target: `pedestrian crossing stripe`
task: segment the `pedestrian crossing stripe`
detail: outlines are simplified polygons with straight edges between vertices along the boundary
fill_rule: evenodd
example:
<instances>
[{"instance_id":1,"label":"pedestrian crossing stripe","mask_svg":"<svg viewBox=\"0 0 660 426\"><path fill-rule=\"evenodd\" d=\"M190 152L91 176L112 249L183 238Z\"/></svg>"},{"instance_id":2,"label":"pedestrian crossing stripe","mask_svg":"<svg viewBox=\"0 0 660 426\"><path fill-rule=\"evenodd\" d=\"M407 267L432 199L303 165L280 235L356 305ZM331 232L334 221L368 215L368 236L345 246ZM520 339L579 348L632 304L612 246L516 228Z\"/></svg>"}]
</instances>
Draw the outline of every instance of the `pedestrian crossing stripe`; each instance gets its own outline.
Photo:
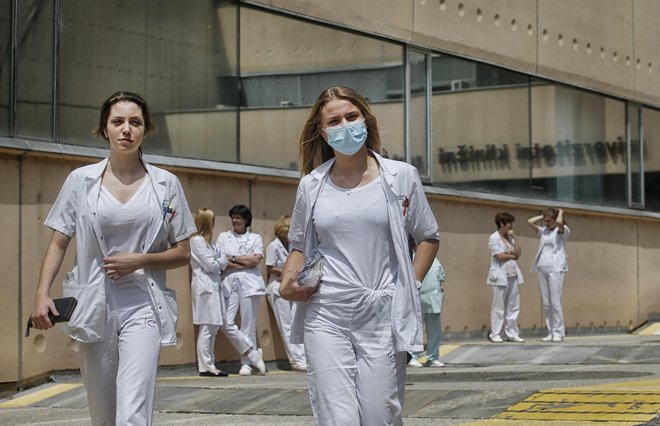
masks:
<instances>
[{"instance_id":1,"label":"pedestrian crossing stripe","mask_svg":"<svg viewBox=\"0 0 660 426\"><path fill-rule=\"evenodd\" d=\"M37 403L44 400L82 386L80 383L63 383L59 384L53 384L44 388L18 397L13 399L10 399L0 403L0 408L13 408L26 407Z\"/></svg>"}]
</instances>

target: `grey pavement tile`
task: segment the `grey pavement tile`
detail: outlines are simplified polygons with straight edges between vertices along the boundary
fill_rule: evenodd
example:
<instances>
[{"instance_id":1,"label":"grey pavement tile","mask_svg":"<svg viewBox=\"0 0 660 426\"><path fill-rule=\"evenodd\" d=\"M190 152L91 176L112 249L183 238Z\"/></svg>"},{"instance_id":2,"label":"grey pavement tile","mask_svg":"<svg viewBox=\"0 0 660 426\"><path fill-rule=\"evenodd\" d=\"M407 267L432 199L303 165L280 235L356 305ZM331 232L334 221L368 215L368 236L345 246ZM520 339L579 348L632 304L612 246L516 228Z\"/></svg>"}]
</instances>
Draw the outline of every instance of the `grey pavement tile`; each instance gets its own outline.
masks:
<instances>
[{"instance_id":1,"label":"grey pavement tile","mask_svg":"<svg viewBox=\"0 0 660 426\"><path fill-rule=\"evenodd\" d=\"M461 347L451 352L442 358L443 362L450 364L493 365L528 364L572 364L581 363L599 351L601 347L595 346L571 346L569 350L560 344L548 345L513 345L501 344L489 346L468 346Z\"/></svg>"},{"instance_id":2,"label":"grey pavement tile","mask_svg":"<svg viewBox=\"0 0 660 426\"><path fill-rule=\"evenodd\" d=\"M73 389L67 391L52 397L42 400L32 405L38 407L63 408L69 408L74 409L87 408L87 395L84 387L80 385L80 387Z\"/></svg>"},{"instance_id":3,"label":"grey pavement tile","mask_svg":"<svg viewBox=\"0 0 660 426\"><path fill-rule=\"evenodd\" d=\"M276 415L280 416L282 415L313 416L307 390L296 390L289 398L281 399L277 404L273 404L261 411L259 414Z\"/></svg>"},{"instance_id":4,"label":"grey pavement tile","mask_svg":"<svg viewBox=\"0 0 660 426\"><path fill-rule=\"evenodd\" d=\"M587 364L619 363L624 364L656 364L660 363L660 345L628 345L630 346L606 347L601 348L598 352L594 354L583 363Z\"/></svg>"},{"instance_id":5,"label":"grey pavement tile","mask_svg":"<svg viewBox=\"0 0 660 426\"><path fill-rule=\"evenodd\" d=\"M444 400L451 391L447 390L416 390L406 389L405 396L405 402L402 415L406 417L414 416L416 412L433 403L439 400Z\"/></svg>"},{"instance_id":6,"label":"grey pavement tile","mask_svg":"<svg viewBox=\"0 0 660 426\"><path fill-rule=\"evenodd\" d=\"M479 391L461 390L459 391L451 391L443 399L438 399L432 403L410 415L409 417L419 417L465 419L477 419L493 417L512 405L534 393L534 391Z\"/></svg>"},{"instance_id":7,"label":"grey pavement tile","mask_svg":"<svg viewBox=\"0 0 660 426\"><path fill-rule=\"evenodd\" d=\"M224 396L229 396L230 391L221 389L195 388L187 387L157 387L154 408L156 411L179 412L218 412L208 408L213 405L218 399L222 400Z\"/></svg>"}]
</instances>

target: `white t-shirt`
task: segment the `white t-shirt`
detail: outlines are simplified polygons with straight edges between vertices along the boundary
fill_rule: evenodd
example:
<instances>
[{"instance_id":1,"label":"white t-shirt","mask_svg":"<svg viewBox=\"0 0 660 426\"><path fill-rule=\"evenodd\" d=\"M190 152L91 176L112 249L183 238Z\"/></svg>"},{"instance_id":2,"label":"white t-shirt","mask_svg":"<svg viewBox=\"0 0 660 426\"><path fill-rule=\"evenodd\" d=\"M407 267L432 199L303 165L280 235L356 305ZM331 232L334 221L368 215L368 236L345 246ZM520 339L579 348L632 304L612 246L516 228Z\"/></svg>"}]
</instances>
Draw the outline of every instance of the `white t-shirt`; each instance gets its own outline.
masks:
<instances>
[{"instance_id":1,"label":"white t-shirt","mask_svg":"<svg viewBox=\"0 0 660 426\"><path fill-rule=\"evenodd\" d=\"M153 221L160 219L153 217L153 203L158 203L149 184L149 180L146 176L141 185L126 203L122 203L118 200L101 184L98 207L99 222L108 251L108 256L123 252L134 253L142 253ZM131 274L113 282L109 287L108 301L111 307L122 308L142 305L150 302L148 290L135 283L144 277L144 270L140 269ZM152 213L145 216L145 212Z\"/></svg>"},{"instance_id":2,"label":"white t-shirt","mask_svg":"<svg viewBox=\"0 0 660 426\"><path fill-rule=\"evenodd\" d=\"M348 191L335 185L328 179L319 196L314 209L313 219L319 242L318 249L325 259L323 276L318 290L309 302L339 301L354 297L362 292L364 288L373 289L388 289L393 292L395 273L393 268L397 263L389 223L386 200L380 177L363 186Z\"/></svg>"}]
</instances>

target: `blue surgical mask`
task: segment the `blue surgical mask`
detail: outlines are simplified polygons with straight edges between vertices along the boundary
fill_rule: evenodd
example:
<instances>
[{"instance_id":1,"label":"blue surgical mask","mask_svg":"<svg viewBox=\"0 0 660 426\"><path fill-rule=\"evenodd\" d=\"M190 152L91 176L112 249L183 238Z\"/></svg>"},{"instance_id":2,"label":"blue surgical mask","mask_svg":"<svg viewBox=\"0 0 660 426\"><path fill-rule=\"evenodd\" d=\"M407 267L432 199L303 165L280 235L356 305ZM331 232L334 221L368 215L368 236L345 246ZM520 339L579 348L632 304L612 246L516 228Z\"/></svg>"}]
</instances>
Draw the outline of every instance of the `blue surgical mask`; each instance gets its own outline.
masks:
<instances>
[{"instance_id":1,"label":"blue surgical mask","mask_svg":"<svg viewBox=\"0 0 660 426\"><path fill-rule=\"evenodd\" d=\"M359 151L365 142L368 134L364 119L357 121L324 129L327 134L327 143L335 150L345 155L352 155Z\"/></svg>"}]
</instances>

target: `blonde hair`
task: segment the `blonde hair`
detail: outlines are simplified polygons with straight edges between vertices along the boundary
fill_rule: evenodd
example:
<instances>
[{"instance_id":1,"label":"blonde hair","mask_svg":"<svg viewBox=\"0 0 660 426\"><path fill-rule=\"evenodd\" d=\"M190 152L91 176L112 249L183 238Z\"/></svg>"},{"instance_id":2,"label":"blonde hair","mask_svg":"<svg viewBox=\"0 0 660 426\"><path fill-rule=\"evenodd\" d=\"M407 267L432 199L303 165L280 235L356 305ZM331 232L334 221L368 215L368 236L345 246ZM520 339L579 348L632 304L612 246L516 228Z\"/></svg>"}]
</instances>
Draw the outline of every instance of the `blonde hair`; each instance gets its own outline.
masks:
<instances>
[{"instance_id":1,"label":"blonde hair","mask_svg":"<svg viewBox=\"0 0 660 426\"><path fill-rule=\"evenodd\" d=\"M368 148L380 154L382 149L377 120L373 114L365 98L355 90L344 86L332 86L323 91L313 106L303 129L299 141L299 157L300 167L304 176L326 161L334 157L334 152L321 135L322 128L321 123L321 111L326 104L333 100L347 100L357 107L364 117L368 133L366 144Z\"/></svg>"},{"instance_id":2,"label":"blonde hair","mask_svg":"<svg viewBox=\"0 0 660 426\"><path fill-rule=\"evenodd\" d=\"M274 233L276 237L282 241L288 238L288 232L290 225L291 221L291 217L288 215L282 215L276 220L274 227Z\"/></svg>"},{"instance_id":3,"label":"blonde hair","mask_svg":"<svg viewBox=\"0 0 660 426\"><path fill-rule=\"evenodd\" d=\"M215 214L211 209L205 208L200 208L195 214L194 222L197 229L196 235L200 235L204 237L208 244L210 244L212 237Z\"/></svg>"}]
</instances>

